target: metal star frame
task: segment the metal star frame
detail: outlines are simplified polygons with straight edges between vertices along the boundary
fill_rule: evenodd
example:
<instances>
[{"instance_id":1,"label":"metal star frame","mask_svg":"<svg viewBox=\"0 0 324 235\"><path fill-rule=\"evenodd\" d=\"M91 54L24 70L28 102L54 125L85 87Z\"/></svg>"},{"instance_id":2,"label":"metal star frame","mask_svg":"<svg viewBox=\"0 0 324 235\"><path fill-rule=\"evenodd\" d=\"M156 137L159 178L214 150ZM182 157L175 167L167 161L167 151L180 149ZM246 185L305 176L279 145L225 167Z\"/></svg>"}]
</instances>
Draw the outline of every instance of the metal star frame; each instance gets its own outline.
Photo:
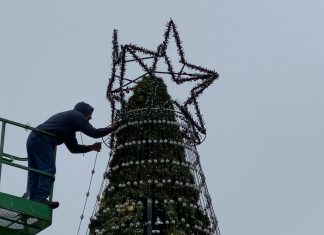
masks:
<instances>
[{"instance_id":1,"label":"metal star frame","mask_svg":"<svg viewBox=\"0 0 324 235\"><path fill-rule=\"evenodd\" d=\"M113 44L111 77L108 84L107 91L107 97L111 105L112 111L112 120L116 120L119 113L125 111L126 100L124 96L131 91L140 79L146 76L154 77L169 76L174 83L181 85L190 82L195 82L187 98L183 103L176 100L171 100L178 109L187 119L194 129L197 142L198 145L203 141L206 134L205 125L200 110L197 99L203 92L208 87L220 76L216 72L187 62L177 28L171 19L166 26L163 42L159 45L155 51L151 50L132 44L126 44L119 47L118 40L118 32L114 29L112 45ZM177 52L181 69L176 72L167 51L171 37L173 37L177 48ZM137 77L133 78L126 77L126 64L135 62L144 73ZM157 65L162 59L167 67L167 71L158 71ZM150 108L150 102L154 97L154 83L147 102L147 108ZM190 113L189 109L193 109L194 113ZM189 70L193 72L185 72Z\"/></svg>"}]
</instances>

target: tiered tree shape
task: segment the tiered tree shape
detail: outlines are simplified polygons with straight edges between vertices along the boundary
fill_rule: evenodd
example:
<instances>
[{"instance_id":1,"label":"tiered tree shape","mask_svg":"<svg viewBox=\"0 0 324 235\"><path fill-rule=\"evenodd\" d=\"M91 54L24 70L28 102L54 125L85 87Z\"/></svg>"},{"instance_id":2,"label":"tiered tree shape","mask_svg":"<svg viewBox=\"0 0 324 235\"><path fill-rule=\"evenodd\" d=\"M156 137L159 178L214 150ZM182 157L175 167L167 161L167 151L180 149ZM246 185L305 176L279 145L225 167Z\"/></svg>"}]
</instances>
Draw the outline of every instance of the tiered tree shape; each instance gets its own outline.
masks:
<instances>
[{"instance_id":1,"label":"tiered tree shape","mask_svg":"<svg viewBox=\"0 0 324 235\"><path fill-rule=\"evenodd\" d=\"M103 194L98 211L89 226L90 234L97 235L137 235L147 234L149 228L151 233L171 235L200 234L215 234L215 224L201 201L203 194L209 194L201 189L205 182L199 176L197 172L201 173L200 165L195 156L198 154L195 147L191 128L181 114L174 110L167 88L161 78L151 77L144 77L135 87L132 95L128 101L122 116L122 124L115 133L115 146L111 153L111 158L106 176L108 184ZM148 97L152 89L155 89L153 99ZM151 199L152 205L147 205Z\"/></svg>"}]
</instances>

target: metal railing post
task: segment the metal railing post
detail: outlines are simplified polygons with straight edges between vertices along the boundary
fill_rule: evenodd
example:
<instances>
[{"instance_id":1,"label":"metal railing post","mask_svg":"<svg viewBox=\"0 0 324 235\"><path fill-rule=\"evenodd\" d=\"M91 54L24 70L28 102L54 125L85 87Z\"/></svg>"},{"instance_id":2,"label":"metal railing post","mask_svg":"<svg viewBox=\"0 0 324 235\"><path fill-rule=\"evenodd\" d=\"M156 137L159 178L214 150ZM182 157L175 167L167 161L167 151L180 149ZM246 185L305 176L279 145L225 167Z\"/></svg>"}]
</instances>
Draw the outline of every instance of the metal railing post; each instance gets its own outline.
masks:
<instances>
[{"instance_id":1,"label":"metal railing post","mask_svg":"<svg viewBox=\"0 0 324 235\"><path fill-rule=\"evenodd\" d=\"M1 134L0 145L0 184L1 182L1 178L2 162L3 153L4 145L4 141L5 129L6 123L4 122L2 122Z\"/></svg>"},{"instance_id":2,"label":"metal railing post","mask_svg":"<svg viewBox=\"0 0 324 235\"><path fill-rule=\"evenodd\" d=\"M53 180L55 180L55 176L39 170L22 165L14 163L12 162L15 160L22 161L26 161L29 159L27 158L23 158L12 155L5 153L4 152L5 130L6 124L9 124L29 130L36 131L43 134L50 136L55 137L55 135L49 132L45 131L15 122L0 117L0 122L2 123L1 127L0 144L0 184L1 182L1 176L2 164L4 164L18 168L25 170L30 171L53 178ZM52 199L53 195L54 182L50 194L50 200ZM56 148L55 150L54 156L56 159ZM27 189L25 195L27 196L28 192L28 188ZM27 182L27 188L28 184Z\"/></svg>"},{"instance_id":3,"label":"metal railing post","mask_svg":"<svg viewBox=\"0 0 324 235\"><path fill-rule=\"evenodd\" d=\"M50 193L49 197L49 201L52 201L54 188L55 179L54 179ZM54 157L55 158L54 160L56 163L56 156L57 148L55 148Z\"/></svg>"}]
</instances>

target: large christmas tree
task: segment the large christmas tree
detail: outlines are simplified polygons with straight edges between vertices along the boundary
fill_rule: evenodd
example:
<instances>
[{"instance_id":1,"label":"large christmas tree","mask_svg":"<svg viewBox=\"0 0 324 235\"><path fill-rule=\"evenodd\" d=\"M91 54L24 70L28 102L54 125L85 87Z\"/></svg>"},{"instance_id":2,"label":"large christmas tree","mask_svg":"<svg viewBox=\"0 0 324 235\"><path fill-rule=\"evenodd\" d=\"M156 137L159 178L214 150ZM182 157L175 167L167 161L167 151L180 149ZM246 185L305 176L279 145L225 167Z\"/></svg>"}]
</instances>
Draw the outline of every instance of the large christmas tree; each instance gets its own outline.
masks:
<instances>
[{"instance_id":1,"label":"large christmas tree","mask_svg":"<svg viewBox=\"0 0 324 235\"><path fill-rule=\"evenodd\" d=\"M122 235L163 234L167 235L220 234L210 198L196 148L196 144L200 144L206 132L199 108L197 98L218 76L216 72L197 66L188 63L185 59L179 36L173 21L171 20L164 35L164 41L153 51L130 44L123 45L120 52L117 40L117 31L114 31L113 44L113 58L112 75L108 85L107 96L112 108L112 120L118 120L122 125L115 131L110 141L111 150L109 164L105 177L106 187L98 196L98 210L92 218L89 227L91 235ZM168 75L178 86L189 81L195 83L186 101L182 103L171 98L164 82L164 75ZM175 72L167 52L169 39L172 35L175 39L177 50L179 54L181 66L179 72ZM132 74L126 79L126 64L134 62L141 68L144 74L138 77ZM158 71L158 63L163 60L167 66L167 71ZM194 119L189 109L195 110Z\"/></svg>"},{"instance_id":2,"label":"large christmas tree","mask_svg":"<svg viewBox=\"0 0 324 235\"><path fill-rule=\"evenodd\" d=\"M211 227L209 219L199 203L199 191L195 183L193 166L188 159L188 151L193 153L196 151L192 145L194 136L190 127L185 125L180 114L174 111L166 86L160 78L145 77L139 82L127 103L127 111L124 116L123 124L116 132L116 150L110 163L110 169L108 173L109 184L105 191L95 220L90 224L91 234L146 234L147 229L152 225L152 231L161 234L211 234ZM156 90L154 98L148 110L147 108L148 95L153 86ZM147 208L148 203L152 200L152 206ZM146 212L152 210L152 217Z\"/></svg>"}]
</instances>

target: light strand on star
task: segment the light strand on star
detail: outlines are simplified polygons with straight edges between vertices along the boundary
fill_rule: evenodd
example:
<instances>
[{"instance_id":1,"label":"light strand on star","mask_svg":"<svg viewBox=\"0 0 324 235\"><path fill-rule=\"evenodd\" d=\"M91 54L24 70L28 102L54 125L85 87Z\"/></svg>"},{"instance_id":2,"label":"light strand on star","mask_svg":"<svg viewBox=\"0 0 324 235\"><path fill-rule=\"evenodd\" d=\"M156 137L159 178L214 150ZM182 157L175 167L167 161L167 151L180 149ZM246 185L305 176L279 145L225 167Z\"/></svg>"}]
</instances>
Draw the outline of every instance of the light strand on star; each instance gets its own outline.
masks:
<instances>
[{"instance_id":1,"label":"light strand on star","mask_svg":"<svg viewBox=\"0 0 324 235\"><path fill-rule=\"evenodd\" d=\"M145 76L156 77L160 74L168 74L171 78L172 81L179 85L189 82L199 82L194 86L193 86L186 101L182 103L178 101L173 102L176 106L184 115L193 126L196 132L197 143L202 143L201 138L199 133L206 135L206 131L205 124L202 117L197 99L203 92L206 89L218 78L218 74L214 71L195 65L188 63L185 59L185 55L177 28L173 21L170 20L164 33L164 38L162 43L157 47L156 51L149 50L134 44L128 44L121 46L121 53L118 49L118 38L117 31L114 31L113 42L113 67L107 91L107 97L112 106L112 121L116 120L116 104L120 103L120 110L117 112L127 112L126 108L125 93L127 93L133 89L132 85ZM175 72L170 58L167 53L168 45L171 37L174 38L177 49L178 56L180 57L180 62L182 65L180 72ZM136 79L126 79L126 64L130 62L136 62L145 73ZM153 80L151 84L152 89L147 96L146 104L148 109L152 106L155 95L156 84ZM167 67L167 72L157 71L157 64L162 58ZM149 59L153 59L153 63L150 66L143 61ZM193 70L196 73L190 73L184 72L186 68ZM118 88L113 89L113 86L116 81L118 77ZM194 113L189 112L189 105L194 109ZM117 67L119 70L119 75L117 75Z\"/></svg>"}]
</instances>

